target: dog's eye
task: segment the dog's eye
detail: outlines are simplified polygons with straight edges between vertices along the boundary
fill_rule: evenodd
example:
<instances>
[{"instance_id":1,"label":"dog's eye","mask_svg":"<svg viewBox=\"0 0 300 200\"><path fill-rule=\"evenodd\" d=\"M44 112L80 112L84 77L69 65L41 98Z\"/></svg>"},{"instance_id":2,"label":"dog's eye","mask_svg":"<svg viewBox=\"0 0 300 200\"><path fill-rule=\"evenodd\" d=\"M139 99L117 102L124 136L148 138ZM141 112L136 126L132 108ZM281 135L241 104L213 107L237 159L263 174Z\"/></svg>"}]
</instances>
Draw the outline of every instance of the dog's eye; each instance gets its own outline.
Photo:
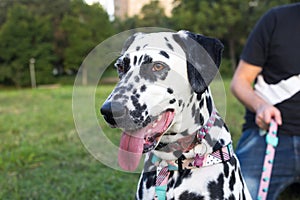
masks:
<instances>
[{"instance_id":1,"label":"dog's eye","mask_svg":"<svg viewBox=\"0 0 300 200\"><path fill-rule=\"evenodd\" d=\"M160 70L164 69L165 66L161 63L154 63L152 69L152 71L156 72L157 71L162 71Z\"/></svg>"}]
</instances>

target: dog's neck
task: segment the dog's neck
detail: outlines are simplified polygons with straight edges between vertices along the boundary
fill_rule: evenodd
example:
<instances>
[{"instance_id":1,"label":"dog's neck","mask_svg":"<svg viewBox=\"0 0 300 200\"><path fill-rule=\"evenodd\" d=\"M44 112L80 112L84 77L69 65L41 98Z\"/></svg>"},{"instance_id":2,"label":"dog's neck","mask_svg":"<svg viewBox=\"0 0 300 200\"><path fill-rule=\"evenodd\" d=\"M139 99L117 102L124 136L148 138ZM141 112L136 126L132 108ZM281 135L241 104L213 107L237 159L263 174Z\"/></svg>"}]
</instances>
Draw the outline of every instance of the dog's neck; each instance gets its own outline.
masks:
<instances>
[{"instance_id":1,"label":"dog's neck","mask_svg":"<svg viewBox=\"0 0 300 200\"><path fill-rule=\"evenodd\" d=\"M194 157L190 150L194 150L194 148L200 149L204 153L211 153L215 145L218 141L221 134L223 135L223 132L229 132L226 128L222 119L217 112L213 102L212 96L209 89L208 89L201 95L194 93L191 95L186 105L182 105L181 110L179 110L180 116L177 112L177 117L174 121L172 126L165 135L161 138L161 143L164 148L157 148L154 152L154 154L164 160L172 160L177 159L179 155L183 154L187 157ZM194 145L197 131L207 124L209 120L212 115L213 110L216 112L214 122L205 138L201 144ZM175 151L171 151L171 146L181 146ZM231 141L230 134L228 133L229 140L227 141Z\"/></svg>"}]
</instances>

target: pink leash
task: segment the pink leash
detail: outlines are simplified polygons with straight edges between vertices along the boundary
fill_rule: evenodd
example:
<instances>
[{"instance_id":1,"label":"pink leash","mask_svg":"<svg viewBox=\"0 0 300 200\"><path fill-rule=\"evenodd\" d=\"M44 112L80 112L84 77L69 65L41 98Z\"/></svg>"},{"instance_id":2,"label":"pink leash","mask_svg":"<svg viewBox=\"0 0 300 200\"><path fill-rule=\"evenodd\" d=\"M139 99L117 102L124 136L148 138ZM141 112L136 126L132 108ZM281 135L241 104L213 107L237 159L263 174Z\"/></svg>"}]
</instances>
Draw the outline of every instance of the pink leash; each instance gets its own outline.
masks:
<instances>
[{"instance_id":1,"label":"pink leash","mask_svg":"<svg viewBox=\"0 0 300 200\"><path fill-rule=\"evenodd\" d=\"M266 141L267 145L263 168L260 183L257 200L266 200L268 192L269 185L271 177L272 169L274 161L275 153L275 149L278 144L277 130L278 126L276 122L272 119L269 128L269 130L266 136Z\"/></svg>"}]
</instances>

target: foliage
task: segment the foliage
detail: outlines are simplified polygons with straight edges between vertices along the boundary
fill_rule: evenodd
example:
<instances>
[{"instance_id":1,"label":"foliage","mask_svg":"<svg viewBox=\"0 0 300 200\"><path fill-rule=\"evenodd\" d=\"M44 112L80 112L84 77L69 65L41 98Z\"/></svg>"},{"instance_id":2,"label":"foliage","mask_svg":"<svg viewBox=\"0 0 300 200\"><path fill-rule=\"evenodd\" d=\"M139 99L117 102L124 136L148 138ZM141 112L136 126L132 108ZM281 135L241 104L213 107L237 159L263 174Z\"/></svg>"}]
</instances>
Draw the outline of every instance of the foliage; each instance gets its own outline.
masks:
<instances>
[{"instance_id":1,"label":"foliage","mask_svg":"<svg viewBox=\"0 0 300 200\"><path fill-rule=\"evenodd\" d=\"M63 17L61 25L61 29L67 34L67 44L65 48L64 57L64 66L67 68L78 69L84 58L93 48L105 39L113 34L114 32L110 23L108 20L108 15L98 4L94 4L90 6L86 4L79 0L72 1L70 12Z\"/></svg>"},{"instance_id":2,"label":"foliage","mask_svg":"<svg viewBox=\"0 0 300 200\"><path fill-rule=\"evenodd\" d=\"M54 58L53 53L53 46L51 42L52 38L51 32L52 28L48 17L40 18L27 11L25 6L16 4L9 9L6 22L2 26L0 34L0 47L1 51L0 60L0 81L9 80L17 86L27 85L30 83L28 62L30 58L36 58L36 73L38 78L37 83L45 83L49 82L49 76L46 75L52 72L52 67L51 62Z\"/></svg>"},{"instance_id":3,"label":"foliage","mask_svg":"<svg viewBox=\"0 0 300 200\"><path fill-rule=\"evenodd\" d=\"M178 30L185 29L210 36L219 38L224 44L224 65L221 69L224 75L231 76L234 70L248 35L256 22L267 9L277 5L298 2L294 0L254 0L250 1L228 0L203 0L199 1L179 0L174 0L174 7L172 17L167 17L158 1L152 1L143 7L140 14L123 20L116 18L114 22L110 22L107 14L99 4L88 5L82 0L0 0L0 84L22 86L30 85L28 62L31 57L36 58L37 80L38 84L51 83L57 81L53 78L52 71L57 75L71 74L77 71L86 55L98 44L116 32L115 30L122 31L139 27L160 27Z\"/></svg>"},{"instance_id":4,"label":"foliage","mask_svg":"<svg viewBox=\"0 0 300 200\"><path fill-rule=\"evenodd\" d=\"M137 24L141 27L149 27L153 26L160 27L168 27L168 19L165 14L164 9L160 6L159 1L151 1L150 3L143 6L141 12L141 17Z\"/></svg>"},{"instance_id":5,"label":"foliage","mask_svg":"<svg viewBox=\"0 0 300 200\"><path fill-rule=\"evenodd\" d=\"M143 6L139 15L136 15L132 17L128 17L128 18L124 20L116 19L115 26L116 24L118 31L122 31L139 27L158 27L171 28L170 20L165 14L165 13L164 9L160 6L159 1L155 0L157 1L150 1L150 3Z\"/></svg>"},{"instance_id":6,"label":"foliage","mask_svg":"<svg viewBox=\"0 0 300 200\"><path fill-rule=\"evenodd\" d=\"M33 57L36 61L35 65L36 69L37 84L51 83L55 81L52 73L54 68L58 75L71 70L77 71L86 56L95 46L114 33L112 24L109 21L107 14L99 4L89 5L85 4L82 0L46 0L44 1L30 0L6 1L0 0L0 6L4 12L0 14L0 83L7 84L12 84L18 86L26 86L30 84L29 69L28 68L29 59Z\"/></svg>"}]
</instances>

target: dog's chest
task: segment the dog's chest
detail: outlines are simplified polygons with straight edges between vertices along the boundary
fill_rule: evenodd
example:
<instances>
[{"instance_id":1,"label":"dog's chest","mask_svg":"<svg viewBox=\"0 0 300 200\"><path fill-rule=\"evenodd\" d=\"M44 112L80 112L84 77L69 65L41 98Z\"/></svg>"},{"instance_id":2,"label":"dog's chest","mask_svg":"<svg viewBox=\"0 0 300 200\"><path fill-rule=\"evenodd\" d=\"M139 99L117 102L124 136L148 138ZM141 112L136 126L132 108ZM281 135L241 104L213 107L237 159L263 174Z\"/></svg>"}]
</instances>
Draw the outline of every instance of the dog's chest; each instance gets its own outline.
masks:
<instances>
[{"instance_id":1,"label":"dog's chest","mask_svg":"<svg viewBox=\"0 0 300 200\"><path fill-rule=\"evenodd\" d=\"M222 164L212 166L208 168L202 168L189 170L177 171L170 171L167 184L165 196L167 200L170 199L224 199L228 198L231 194L234 187L236 178L238 178L238 175L234 169L237 166L231 165L235 163L234 160L230 163ZM158 196L157 187L155 184L158 177L156 172L149 172L142 175L141 178L140 183L137 194L137 199L153 199L154 196ZM157 197L158 200L161 198Z\"/></svg>"}]
</instances>

